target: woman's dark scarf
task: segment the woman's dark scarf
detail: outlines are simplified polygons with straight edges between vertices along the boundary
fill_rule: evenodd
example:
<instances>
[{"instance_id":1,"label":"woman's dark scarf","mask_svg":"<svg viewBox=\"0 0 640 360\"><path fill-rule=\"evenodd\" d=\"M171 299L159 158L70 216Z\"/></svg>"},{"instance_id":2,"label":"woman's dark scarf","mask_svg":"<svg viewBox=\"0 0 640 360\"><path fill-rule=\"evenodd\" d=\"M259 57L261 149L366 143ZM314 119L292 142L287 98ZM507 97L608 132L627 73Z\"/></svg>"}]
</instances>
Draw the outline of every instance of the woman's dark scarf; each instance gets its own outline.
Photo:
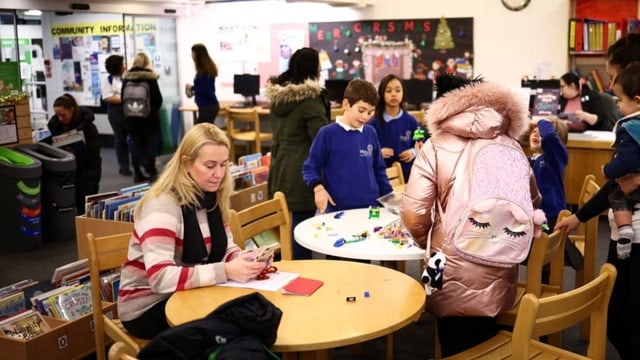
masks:
<instances>
[{"instance_id":1,"label":"woman's dark scarf","mask_svg":"<svg viewBox=\"0 0 640 360\"><path fill-rule=\"evenodd\" d=\"M181 209L183 217L184 225L182 262L191 264L202 263L212 263L221 262L226 252L227 244L227 238L220 209L216 202L216 192L205 192L203 197L199 197L197 207L190 205L182 205ZM211 236L211 251L207 256L207 252L203 236L201 232L196 213L200 209L207 209L207 218Z\"/></svg>"}]
</instances>

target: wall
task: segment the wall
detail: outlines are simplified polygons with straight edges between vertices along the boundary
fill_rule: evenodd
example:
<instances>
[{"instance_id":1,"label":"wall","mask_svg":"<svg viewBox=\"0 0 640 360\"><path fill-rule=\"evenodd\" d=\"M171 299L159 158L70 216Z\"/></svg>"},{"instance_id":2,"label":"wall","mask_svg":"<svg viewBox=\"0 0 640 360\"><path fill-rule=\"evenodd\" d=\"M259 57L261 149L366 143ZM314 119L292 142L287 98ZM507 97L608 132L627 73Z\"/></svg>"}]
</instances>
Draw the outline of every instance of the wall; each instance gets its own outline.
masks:
<instances>
[{"instance_id":1,"label":"wall","mask_svg":"<svg viewBox=\"0 0 640 360\"><path fill-rule=\"evenodd\" d=\"M269 1L237 2L192 6L184 17L180 17L177 22L178 38L178 52L185 55L179 57L180 78L181 84L191 81L194 73L193 63L188 55L192 44L203 41L215 56L217 26L224 24L271 24L300 22L347 21L361 19L388 19L456 17L474 17L474 57L475 74L510 87L519 87L522 75L532 75L542 72L558 78L568 70L567 36L570 0L533 0L526 9L518 12L508 11L498 0L486 1L468 0L446 1L424 0L403 0L401 7L395 1L377 0L375 6L363 8L332 7L324 4L292 3ZM235 98L233 94L227 89L220 89L221 99ZM182 102L188 104L194 103L182 94Z\"/></svg>"}]
</instances>

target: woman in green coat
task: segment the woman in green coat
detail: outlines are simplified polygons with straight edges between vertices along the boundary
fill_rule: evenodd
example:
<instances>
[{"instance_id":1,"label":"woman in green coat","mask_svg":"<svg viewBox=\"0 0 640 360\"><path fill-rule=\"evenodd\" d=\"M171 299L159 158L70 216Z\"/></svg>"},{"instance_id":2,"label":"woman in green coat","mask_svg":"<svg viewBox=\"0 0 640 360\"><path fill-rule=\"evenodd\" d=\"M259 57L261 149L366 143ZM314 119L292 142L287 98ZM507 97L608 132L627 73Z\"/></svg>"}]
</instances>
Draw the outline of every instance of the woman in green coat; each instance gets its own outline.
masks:
<instances>
[{"instance_id":1,"label":"woman in green coat","mask_svg":"<svg viewBox=\"0 0 640 360\"><path fill-rule=\"evenodd\" d=\"M302 164L309 154L309 148L319 129L330 122L330 109L326 91L318 82L320 69L318 52L310 48L303 48L296 51L290 59L288 69L279 76L271 80L266 90L266 96L271 100L270 115L273 137L268 183L269 199L279 190L285 194L289 209L292 213L292 230L302 221L315 215L314 193L305 184L302 177ZM295 242L292 234L294 259L311 259L311 252Z\"/></svg>"}]
</instances>

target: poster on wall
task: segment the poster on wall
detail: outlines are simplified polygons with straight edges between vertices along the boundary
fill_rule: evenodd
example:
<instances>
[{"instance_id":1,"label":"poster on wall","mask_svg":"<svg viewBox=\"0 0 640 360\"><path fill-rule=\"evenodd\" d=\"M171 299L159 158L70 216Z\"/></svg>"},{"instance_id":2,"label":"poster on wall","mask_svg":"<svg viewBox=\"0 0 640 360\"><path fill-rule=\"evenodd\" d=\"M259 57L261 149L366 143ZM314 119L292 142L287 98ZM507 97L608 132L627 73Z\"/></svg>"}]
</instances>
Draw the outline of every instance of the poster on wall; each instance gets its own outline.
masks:
<instances>
[{"instance_id":1,"label":"poster on wall","mask_svg":"<svg viewBox=\"0 0 640 360\"><path fill-rule=\"evenodd\" d=\"M0 62L0 95L17 95L20 90L20 82L19 67L18 62L14 61L8 61L6 62Z\"/></svg>"},{"instance_id":2,"label":"poster on wall","mask_svg":"<svg viewBox=\"0 0 640 360\"><path fill-rule=\"evenodd\" d=\"M364 20L360 21L309 23L309 45L321 52L321 66L327 73L329 79L346 79L363 78L377 85L384 75L392 73L404 79L436 79L438 75L445 72L468 78L473 77L473 18L442 18L429 19Z\"/></svg>"},{"instance_id":3,"label":"poster on wall","mask_svg":"<svg viewBox=\"0 0 640 360\"><path fill-rule=\"evenodd\" d=\"M0 107L0 145L11 144L18 142L18 133L16 115L16 109L14 105L4 106Z\"/></svg>"},{"instance_id":4,"label":"poster on wall","mask_svg":"<svg viewBox=\"0 0 640 360\"><path fill-rule=\"evenodd\" d=\"M242 25L222 25L218 26L218 55L221 61L238 60L260 62L269 61L270 55L270 29L268 25L250 24Z\"/></svg>"}]
</instances>

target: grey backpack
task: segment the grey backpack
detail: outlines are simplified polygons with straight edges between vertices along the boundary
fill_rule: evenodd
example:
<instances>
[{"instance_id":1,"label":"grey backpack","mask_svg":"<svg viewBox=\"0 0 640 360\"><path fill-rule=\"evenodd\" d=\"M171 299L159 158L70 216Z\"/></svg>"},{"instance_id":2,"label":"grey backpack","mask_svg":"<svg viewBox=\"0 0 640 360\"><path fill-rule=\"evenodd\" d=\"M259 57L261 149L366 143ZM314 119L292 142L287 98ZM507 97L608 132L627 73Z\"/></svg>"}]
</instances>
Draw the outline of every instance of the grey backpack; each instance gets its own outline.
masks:
<instances>
[{"instance_id":1,"label":"grey backpack","mask_svg":"<svg viewBox=\"0 0 640 360\"><path fill-rule=\"evenodd\" d=\"M122 100L124 113L125 117L144 118L148 117L151 111L150 96L150 89L148 83L144 81L138 82L132 81L128 81L122 91Z\"/></svg>"}]
</instances>

